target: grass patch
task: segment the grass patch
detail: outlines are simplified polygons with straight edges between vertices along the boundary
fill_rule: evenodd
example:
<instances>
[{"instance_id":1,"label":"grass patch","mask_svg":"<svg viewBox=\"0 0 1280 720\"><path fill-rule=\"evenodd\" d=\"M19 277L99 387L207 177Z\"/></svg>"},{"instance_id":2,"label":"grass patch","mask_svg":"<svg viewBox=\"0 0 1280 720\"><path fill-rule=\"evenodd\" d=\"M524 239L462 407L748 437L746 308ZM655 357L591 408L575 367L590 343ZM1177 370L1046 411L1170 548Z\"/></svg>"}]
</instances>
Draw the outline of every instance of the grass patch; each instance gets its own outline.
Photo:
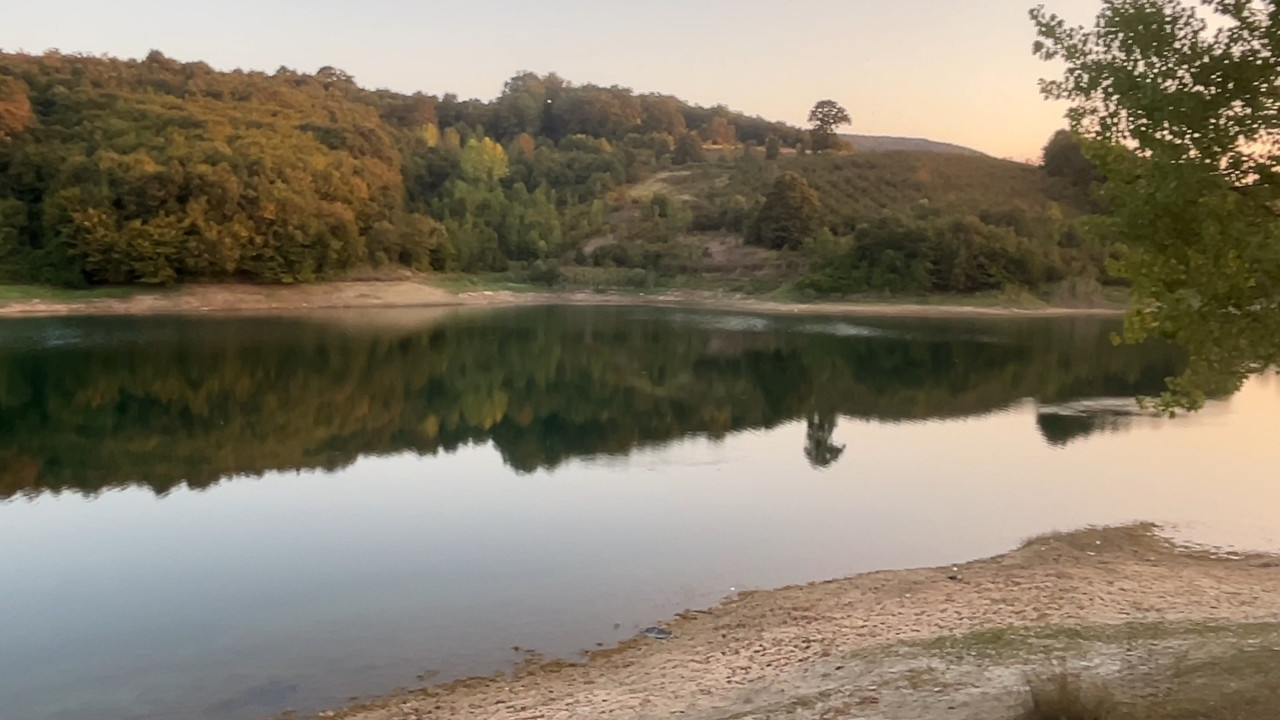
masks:
<instances>
[{"instance_id":1,"label":"grass patch","mask_svg":"<svg viewBox=\"0 0 1280 720\"><path fill-rule=\"evenodd\" d=\"M86 289L71 289L38 285L0 285L0 304L7 303L31 301L72 301L107 298L119 298L139 294L139 289L123 287L102 287Z\"/></svg>"},{"instance_id":2,"label":"grass patch","mask_svg":"<svg viewBox=\"0 0 1280 720\"><path fill-rule=\"evenodd\" d=\"M1274 645L1280 648L1280 623L1241 623L1235 624L1193 623L1134 622L1114 625L1040 625L987 628L960 635L937 637L905 644L932 654L947 658L973 657L1003 663L1034 660L1050 653L1080 654L1089 645L1141 647L1181 641L1194 645L1231 646Z\"/></svg>"},{"instance_id":3,"label":"grass patch","mask_svg":"<svg viewBox=\"0 0 1280 720\"><path fill-rule=\"evenodd\" d=\"M1076 674L1060 671L1030 680L1027 706L1017 720L1260 720L1280 717L1280 648L1247 647L1205 658L1175 660L1167 667L1148 673L1142 668L1131 677L1112 678L1105 681L1089 681Z\"/></svg>"}]
</instances>

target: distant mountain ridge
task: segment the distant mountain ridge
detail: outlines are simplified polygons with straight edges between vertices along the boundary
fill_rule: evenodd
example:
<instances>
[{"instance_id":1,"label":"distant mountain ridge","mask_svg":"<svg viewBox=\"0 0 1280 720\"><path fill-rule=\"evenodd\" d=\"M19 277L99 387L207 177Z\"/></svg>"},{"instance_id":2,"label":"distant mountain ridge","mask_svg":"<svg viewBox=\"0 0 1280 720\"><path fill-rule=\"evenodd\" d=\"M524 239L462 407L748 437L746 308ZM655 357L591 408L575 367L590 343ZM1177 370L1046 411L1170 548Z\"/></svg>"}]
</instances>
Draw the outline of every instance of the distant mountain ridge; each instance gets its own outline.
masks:
<instances>
[{"instance_id":1,"label":"distant mountain ridge","mask_svg":"<svg viewBox=\"0 0 1280 720\"><path fill-rule=\"evenodd\" d=\"M985 156L985 154L973 149L953 144L940 142L919 138L846 134L840 134L841 138L852 145L854 150L860 152L875 152L908 151L945 153L975 156Z\"/></svg>"}]
</instances>

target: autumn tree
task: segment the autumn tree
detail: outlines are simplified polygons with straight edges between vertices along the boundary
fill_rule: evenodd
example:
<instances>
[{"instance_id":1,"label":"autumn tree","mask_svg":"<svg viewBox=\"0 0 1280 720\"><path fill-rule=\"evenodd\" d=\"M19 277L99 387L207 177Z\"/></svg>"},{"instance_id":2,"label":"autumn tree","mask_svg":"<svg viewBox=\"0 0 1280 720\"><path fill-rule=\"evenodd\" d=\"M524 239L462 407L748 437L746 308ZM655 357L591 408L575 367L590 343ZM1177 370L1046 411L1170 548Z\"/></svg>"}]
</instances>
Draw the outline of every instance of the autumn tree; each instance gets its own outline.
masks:
<instances>
[{"instance_id":1,"label":"autumn tree","mask_svg":"<svg viewBox=\"0 0 1280 720\"><path fill-rule=\"evenodd\" d=\"M1083 140L1084 152L1108 179L1099 192L1109 211L1101 231L1121 240L1126 250L1118 269L1132 284L1133 308L1128 317L1127 337L1134 341L1154 334L1185 346L1191 355L1190 369L1172 382L1162 401L1163 408L1198 407L1208 395L1237 388L1248 376L1280 362L1280 139L1280 53L1276 52L1280 28L1280 8L1275 1L1212 0L1191 4L1177 0L1106 0L1092 26L1075 26L1041 6L1030 13L1038 35L1035 51L1041 59L1065 64L1063 76L1042 82L1042 92L1050 99L1068 101L1071 130Z\"/></svg>"},{"instance_id":2,"label":"autumn tree","mask_svg":"<svg viewBox=\"0 0 1280 720\"><path fill-rule=\"evenodd\" d=\"M820 204L819 197L802 176L794 172L785 172L775 181L757 215L754 227L753 239L756 243L772 249L797 249L816 231Z\"/></svg>"},{"instance_id":3,"label":"autumn tree","mask_svg":"<svg viewBox=\"0 0 1280 720\"><path fill-rule=\"evenodd\" d=\"M839 149L841 144L836 131L840 127L850 123L851 119L846 109L833 100L826 99L817 102L810 112L808 119L811 124L812 149L816 152L832 149Z\"/></svg>"},{"instance_id":4,"label":"autumn tree","mask_svg":"<svg viewBox=\"0 0 1280 720\"><path fill-rule=\"evenodd\" d=\"M0 141L13 137L24 130L34 122L34 116L31 105L26 84L17 79L0 75Z\"/></svg>"},{"instance_id":5,"label":"autumn tree","mask_svg":"<svg viewBox=\"0 0 1280 720\"><path fill-rule=\"evenodd\" d=\"M709 123L699 130L699 134L705 142L719 146L727 146L735 144L737 140L736 130L727 117L717 114Z\"/></svg>"}]
</instances>

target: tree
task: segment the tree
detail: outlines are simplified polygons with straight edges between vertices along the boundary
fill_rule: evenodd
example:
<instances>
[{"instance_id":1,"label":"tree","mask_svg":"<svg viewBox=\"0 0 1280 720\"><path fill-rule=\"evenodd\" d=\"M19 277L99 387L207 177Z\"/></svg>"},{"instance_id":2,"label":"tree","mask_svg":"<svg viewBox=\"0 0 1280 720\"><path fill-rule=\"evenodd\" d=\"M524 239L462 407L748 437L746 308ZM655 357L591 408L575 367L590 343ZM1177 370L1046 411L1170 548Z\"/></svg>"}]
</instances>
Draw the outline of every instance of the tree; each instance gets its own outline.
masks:
<instances>
[{"instance_id":1,"label":"tree","mask_svg":"<svg viewBox=\"0 0 1280 720\"><path fill-rule=\"evenodd\" d=\"M717 115L706 125L700 129L699 133L703 140L713 145L722 146L727 146L735 144L737 140L736 131L729 119L721 115Z\"/></svg>"},{"instance_id":2,"label":"tree","mask_svg":"<svg viewBox=\"0 0 1280 720\"><path fill-rule=\"evenodd\" d=\"M1094 183L1103 179L1096 166L1086 158L1079 143L1069 130L1059 130L1053 135L1043 151L1042 158L1042 166L1050 177L1060 177L1075 186L1087 189Z\"/></svg>"},{"instance_id":3,"label":"tree","mask_svg":"<svg viewBox=\"0 0 1280 720\"><path fill-rule=\"evenodd\" d=\"M1190 369L1171 382L1159 405L1168 410L1199 407L1208 395L1237 388L1246 377L1280 362L1280 173L1280 97L1274 79L1280 75L1280 54L1274 51L1280 31L1280 8L1275 0L1207 0L1196 7L1177 0L1106 0L1092 27L1072 26L1042 6L1030 11L1038 36L1034 51L1042 60L1066 63L1063 77L1041 82L1045 97L1071 102L1068 116L1073 132L1083 139L1084 153L1108 179L1099 192L1110 213L1100 228L1127 248L1117 270L1132 282L1133 304L1125 335L1131 342L1153 335L1173 340L1190 351Z\"/></svg>"},{"instance_id":4,"label":"tree","mask_svg":"<svg viewBox=\"0 0 1280 720\"><path fill-rule=\"evenodd\" d=\"M35 120L28 94L28 88L22 81L15 78L0 76L0 141L19 134L29 126Z\"/></svg>"},{"instance_id":5,"label":"tree","mask_svg":"<svg viewBox=\"0 0 1280 720\"><path fill-rule=\"evenodd\" d=\"M810 465L816 469L826 469L835 463L843 454L846 446L836 444L832 439L837 423L837 419L834 413L811 412L807 417L806 434L806 440L804 454Z\"/></svg>"},{"instance_id":6,"label":"tree","mask_svg":"<svg viewBox=\"0 0 1280 720\"><path fill-rule=\"evenodd\" d=\"M780 150L781 144L779 138L775 135L770 135L766 141L765 160L773 161L778 159L780 155Z\"/></svg>"},{"instance_id":7,"label":"tree","mask_svg":"<svg viewBox=\"0 0 1280 720\"><path fill-rule=\"evenodd\" d=\"M463 149L461 160L461 169L462 177L470 182L483 183L495 183L507 175L509 166L507 156L502 146L488 138L472 138Z\"/></svg>"},{"instance_id":8,"label":"tree","mask_svg":"<svg viewBox=\"0 0 1280 720\"><path fill-rule=\"evenodd\" d=\"M794 172L786 172L777 179L757 214L753 239L759 244L772 249L798 249L816 230L820 202L817 194L808 184L802 176Z\"/></svg>"},{"instance_id":9,"label":"tree","mask_svg":"<svg viewBox=\"0 0 1280 720\"><path fill-rule=\"evenodd\" d=\"M812 126L811 133L814 151L818 152L830 149L838 149L841 144L836 133L837 128L850 123L851 119L846 109L833 100L826 99L817 102L810 112L808 119Z\"/></svg>"},{"instance_id":10,"label":"tree","mask_svg":"<svg viewBox=\"0 0 1280 720\"><path fill-rule=\"evenodd\" d=\"M674 98L670 96L652 95L641 95L639 99L641 106L641 129L646 132L653 133L662 133L674 136L684 133L686 129L685 117L681 114L680 103Z\"/></svg>"},{"instance_id":11,"label":"tree","mask_svg":"<svg viewBox=\"0 0 1280 720\"><path fill-rule=\"evenodd\" d=\"M687 132L676 141L671 162L675 165L681 165L704 162L705 157L701 140L696 133Z\"/></svg>"}]
</instances>

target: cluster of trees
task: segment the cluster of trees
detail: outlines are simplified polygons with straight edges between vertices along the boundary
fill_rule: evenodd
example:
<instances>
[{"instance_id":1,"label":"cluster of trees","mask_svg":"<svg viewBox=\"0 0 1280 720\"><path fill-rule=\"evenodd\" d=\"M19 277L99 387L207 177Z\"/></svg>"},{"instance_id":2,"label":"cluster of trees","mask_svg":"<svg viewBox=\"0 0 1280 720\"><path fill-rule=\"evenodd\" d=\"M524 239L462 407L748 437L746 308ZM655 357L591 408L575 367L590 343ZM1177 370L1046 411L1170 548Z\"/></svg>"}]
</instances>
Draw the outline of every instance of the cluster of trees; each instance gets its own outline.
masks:
<instances>
[{"instance_id":1,"label":"cluster of trees","mask_svg":"<svg viewBox=\"0 0 1280 720\"><path fill-rule=\"evenodd\" d=\"M774 329L752 331L706 323L674 323L641 311L594 308L529 308L504 314L456 318L418 330L354 329L304 320L113 321L99 318L23 321L0 328L0 499L22 492L69 489L87 491L142 482L162 492L184 482L200 488L227 476L313 468L336 469L370 454L447 452L470 443L493 443L509 465L524 473L582 456L619 453L692 435L714 436L797 421L809 422L804 454L819 466L841 457L832 437L837 416L910 421L985 413L1031 397L1053 404L1098 395L1122 396L1159 390L1164 377L1181 370L1181 357L1167 347L1111 348L1111 323L1091 319L985 328L1001 334L1001 342L984 341L967 326L920 324L906 333L853 338L810 325L798 331L784 319ZM48 335L78 337L77 343L43 343Z\"/></svg>"},{"instance_id":2,"label":"cluster of trees","mask_svg":"<svg viewBox=\"0 0 1280 720\"><path fill-rule=\"evenodd\" d=\"M491 103L365 90L347 74L329 67L309 75L282 68L273 74L215 71L202 63L178 63L155 51L141 61L56 54L0 54L0 274L56 283L168 283L191 279L241 278L277 282L307 281L363 264L397 263L420 269L501 270L510 262L562 256L583 239L605 230L608 192L662 166L702 161L704 144L800 142L804 131L718 108L698 108L668 96L635 94L622 87L574 86L554 75L520 74Z\"/></svg>"},{"instance_id":3,"label":"cluster of trees","mask_svg":"<svg viewBox=\"0 0 1280 720\"><path fill-rule=\"evenodd\" d=\"M1189 371L1174 381L1163 399L1164 408L1198 407L1211 390L1238 386L1246 377L1280 363L1280 148L1280 99L1275 82L1280 75L1280 4L1274 1L1107 0L1090 26L1075 26L1041 6L1030 13L1038 35L1035 51L1043 60L1063 63L1062 75L1041 83L1046 97L1070 103L1068 116L1085 154L1106 180L1099 193L1107 212L1098 228L1124 246L1117 268L1131 285L1135 303L1128 322L1130 340L1153 335L1172 339L1191 352ZM1061 163L1064 173L1082 165L1076 157Z\"/></svg>"},{"instance_id":4,"label":"cluster of trees","mask_svg":"<svg viewBox=\"0 0 1280 720\"><path fill-rule=\"evenodd\" d=\"M693 195L691 227L697 230L738 232L750 243L773 250L789 250L805 260L811 271L799 284L818 293L845 294L871 292L979 292L1017 286L1041 291L1071 279L1077 292L1087 290L1096 297L1103 285L1119 283L1107 266L1116 249L1106 237L1083 232L1096 208L1091 194L1100 177L1068 133L1055 136L1046 151L1043 168L985 157L923 153L819 154L771 163L746 154L730 168L706 167Z\"/></svg>"},{"instance_id":5,"label":"cluster of trees","mask_svg":"<svg viewBox=\"0 0 1280 720\"><path fill-rule=\"evenodd\" d=\"M0 56L0 76L5 79L6 106L32 107L26 124L6 122L5 140L0 140L0 262L35 279L63 283L166 283L188 278L247 277L284 281L307 280L349 267L377 253L419 266L428 266L444 240L438 224L405 208L400 154L395 139L374 108L330 91L326 76L215 72L201 64L180 64L156 53L136 62L52 54Z\"/></svg>"},{"instance_id":6,"label":"cluster of trees","mask_svg":"<svg viewBox=\"0 0 1280 720\"><path fill-rule=\"evenodd\" d=\"M0 55L0 275L64 284L160 283L227 278L289 283L327 277L359 265L401 264L421 270L504 271L519 262L531 281L559 283L564 264L643 271L625 284L648 284L654 275L698 273L701 253L687 231L728 230L771 250L824 250L807 255L826 279L809 285L826 291L986 289L1002 282L1032 285L1077 273L1086 264L1100 277L1103 252L1082 246L1071 223L1044 206L1048 180L1086 197L1091 167L1074 145L1046 154L1046 171L1005 167L987 158L874 157L815 151L841 149L836 129L850 121L848 111L830 99L813 106L810 131L618 87L575 86L554 75L518 74L492 102L366 90L340 70L219 73L200 63L178 63L156 52L139 61L64 55ZM631 199L618 189L670 166L717 167L695 192ZM1008 203L1028 217L977 220ZM587 239L608 236L609 244L584 253ZM723 160L706 164L709 145ZM784 146L796 147L798 157L782 158Z\"/></svg>"},{"instance_id":7,"label":"cluster of trees","mask_svg":"<svg viewBox=\"0 0 1280 720\"><path fill-rule=\"evenodd\" d=\"M906 219L891 217L859 227L846 250L822 265L821 269L802 280L802 285L820 292L835 293L865 292L964 293L998 290L1011 286L1034 288L1065 279L1065 272L1058 247L1022 236L1011 225L989 224L978 218L968 217Z\"/></svg>"}]
</instances>

